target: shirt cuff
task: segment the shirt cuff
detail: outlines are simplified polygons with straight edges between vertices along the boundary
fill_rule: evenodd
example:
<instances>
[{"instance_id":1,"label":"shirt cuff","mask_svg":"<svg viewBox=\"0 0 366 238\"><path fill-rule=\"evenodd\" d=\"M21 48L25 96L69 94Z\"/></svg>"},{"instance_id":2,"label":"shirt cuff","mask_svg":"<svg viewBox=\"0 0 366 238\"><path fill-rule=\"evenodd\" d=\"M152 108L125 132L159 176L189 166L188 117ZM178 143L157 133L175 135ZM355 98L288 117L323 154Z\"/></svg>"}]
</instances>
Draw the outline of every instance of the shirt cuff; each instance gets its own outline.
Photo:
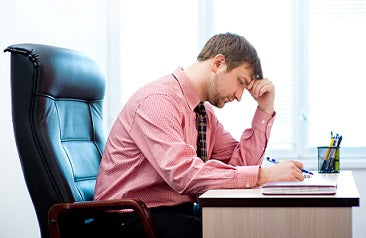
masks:
<instances>
[{"instance_id":1,"label":"shirt cuff","mask_svg":"<svg viewBox=\"0 0 366 238\"><path fill-rule=\"evenodd\" d=\"M276 114L276 112L275 112L271 115L268 114L262 111L261 109L257 108L254 116L252 122L252 127L257 129L262 132L265 133L268 139L273 125Z\"/></svg>"},{"instance_id":2,"label":"shirt cuff","mask_svg":"<svg viewBox=\"0 0 366 238\"><path fill-rule=\"evenodd\" d=\"M257 186L259 169L261 167L258 165L254 166L239 166L237 167L238 173L237 180L238 178L238 188L251 188Z\"/></svg>"}]
</instances>

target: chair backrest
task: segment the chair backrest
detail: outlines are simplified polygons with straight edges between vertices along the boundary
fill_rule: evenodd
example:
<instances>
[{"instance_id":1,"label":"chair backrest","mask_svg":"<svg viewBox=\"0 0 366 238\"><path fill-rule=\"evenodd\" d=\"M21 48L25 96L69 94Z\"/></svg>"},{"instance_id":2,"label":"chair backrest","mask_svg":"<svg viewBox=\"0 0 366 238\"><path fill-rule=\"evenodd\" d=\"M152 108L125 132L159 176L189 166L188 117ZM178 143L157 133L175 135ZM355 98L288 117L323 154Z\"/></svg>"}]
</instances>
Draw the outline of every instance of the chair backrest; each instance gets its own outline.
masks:
<instances>
[{"instance_id":1,"label":"chair backrest","mask_svg":"<svg viewBox=\"0 0 366 238\"><path fill-rule=\"evenodd\" d=\"M12 117L16 143L26 183L34 205L41 231L42 237L48 237L47 213L52 204L66 202L89 201L93 199L94 188L101 157L105 143L105 136L103 126L102 106L105 90L105 78L100 68L95 61L81 53L66 49L51 46L32 44L20 44L9 46L5 51L11 52L11 81Z\"/></svg>"}]
</instances>

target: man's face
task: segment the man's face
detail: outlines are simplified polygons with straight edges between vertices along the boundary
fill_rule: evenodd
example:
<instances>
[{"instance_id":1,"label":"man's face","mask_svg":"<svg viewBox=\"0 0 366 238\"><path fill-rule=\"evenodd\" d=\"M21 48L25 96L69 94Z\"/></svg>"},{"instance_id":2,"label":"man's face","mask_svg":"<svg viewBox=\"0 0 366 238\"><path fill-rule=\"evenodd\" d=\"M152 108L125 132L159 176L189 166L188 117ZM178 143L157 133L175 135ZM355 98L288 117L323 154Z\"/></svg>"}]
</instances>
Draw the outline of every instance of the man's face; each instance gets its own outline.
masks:
<instances>
[{"instance_id":1,"label":"man's face","mask_svg":"<svg viewBox=\"0 0 366 238\"><path fill-rule=\"evenodd\" d=\"M219 108L223 108L225 104L234 100L240 101L244 90L250 83L252 81L253 71L249 63L245 63L229 71L231 72L226 72L226 63L221 66L213 76L208 87L208 101L213 105Z\"/></svg>"}]
</instances>

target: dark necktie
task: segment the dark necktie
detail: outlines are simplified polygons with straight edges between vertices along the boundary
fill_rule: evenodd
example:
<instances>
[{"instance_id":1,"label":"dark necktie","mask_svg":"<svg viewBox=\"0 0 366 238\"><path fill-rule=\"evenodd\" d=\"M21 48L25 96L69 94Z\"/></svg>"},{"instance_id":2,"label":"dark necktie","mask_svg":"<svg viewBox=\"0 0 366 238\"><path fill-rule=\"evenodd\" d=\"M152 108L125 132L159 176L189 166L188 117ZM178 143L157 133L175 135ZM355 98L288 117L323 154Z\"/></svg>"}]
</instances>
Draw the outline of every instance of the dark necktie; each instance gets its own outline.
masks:
<instances>
[{"instance_id":1,"label":"dark necktie","mask_svg":"<svg viewBox=\"0 0 366 238\"><path fill-rule=\"evenodd\" d=\"M207 159L206 139L206 130L207 126L206 115L205 107L203 102L199 102L201 103L195 108L197 124L198 135L197 142L197 156L201 158L205 163Z\"/></svg>"}]
</instances>

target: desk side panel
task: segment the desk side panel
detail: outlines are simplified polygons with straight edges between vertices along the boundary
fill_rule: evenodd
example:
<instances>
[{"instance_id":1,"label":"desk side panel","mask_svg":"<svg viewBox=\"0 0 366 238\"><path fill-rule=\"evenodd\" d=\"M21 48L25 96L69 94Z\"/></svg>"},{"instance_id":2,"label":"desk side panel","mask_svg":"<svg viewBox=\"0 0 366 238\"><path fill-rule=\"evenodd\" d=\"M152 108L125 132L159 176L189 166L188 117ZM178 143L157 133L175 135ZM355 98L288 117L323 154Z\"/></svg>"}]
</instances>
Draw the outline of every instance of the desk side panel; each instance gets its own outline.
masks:
<instances>
[{"instance_id":1,"label":"desk side panel","mask_svg":"<svg viewBox=\"0 0 366 238\"><path fill-rule=\"evenodd\" d=\"M322 237L352 237L352 207L330 207L326 208L314 207L275 207L271 208L251 207L226 207L222 208L214 207L203 207L203 236L209 238L220 237L224 237L228 238L233 237L279 237L283 238L304 237Z\"/></svg>"}]
</instances>

